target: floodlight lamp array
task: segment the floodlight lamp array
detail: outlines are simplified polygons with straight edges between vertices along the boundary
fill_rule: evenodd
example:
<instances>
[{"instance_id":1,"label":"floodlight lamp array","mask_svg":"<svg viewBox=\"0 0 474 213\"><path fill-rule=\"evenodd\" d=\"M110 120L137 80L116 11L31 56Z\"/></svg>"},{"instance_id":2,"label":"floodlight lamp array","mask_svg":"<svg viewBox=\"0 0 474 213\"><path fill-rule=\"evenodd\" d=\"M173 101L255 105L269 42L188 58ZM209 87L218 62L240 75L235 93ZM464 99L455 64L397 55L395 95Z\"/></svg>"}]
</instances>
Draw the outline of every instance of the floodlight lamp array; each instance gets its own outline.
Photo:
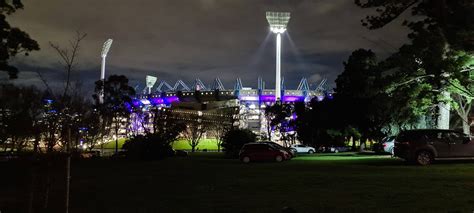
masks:
<instances>
[{"instance_id":1,"label":"floodlight lamp array","mask_svg":"<svg viewBox=\"0 0 474 213\"><path fill-rule=\"evenodd\" d=\"M290 13L288 12L266 12L266 17L268 22L270 26L271 31L278 34L282 33L286 31L286 28L290 18Z\"/></svg>"},{"instance_id":2,"label":"floodlight lamp array","mask_svg":"<svg viewBox=\"0 0 474 213\"><path fill-rule=\"evenodd\" d=\"M104 42L101 55L102 57L106 57L109 51L113 41L112 39L109 39L105 42Z\"/></svg>"}]
</instances>

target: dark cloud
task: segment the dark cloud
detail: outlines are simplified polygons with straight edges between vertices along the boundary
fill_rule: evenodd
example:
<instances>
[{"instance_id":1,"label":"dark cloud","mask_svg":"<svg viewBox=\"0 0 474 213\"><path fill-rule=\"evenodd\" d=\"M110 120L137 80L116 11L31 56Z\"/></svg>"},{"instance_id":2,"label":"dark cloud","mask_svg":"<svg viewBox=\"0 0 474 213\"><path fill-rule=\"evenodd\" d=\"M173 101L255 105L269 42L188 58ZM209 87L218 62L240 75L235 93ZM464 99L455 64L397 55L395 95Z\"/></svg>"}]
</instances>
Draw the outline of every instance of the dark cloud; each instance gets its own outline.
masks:
<instances>
[{"instance_id":1,"label":"dark cloud","mask_svg":"<svg viewBox=\"0 0 474 213\"><path fill-rule=\"evenodd\" d=\"M20 57L15 61L23 71L18 82L39 83L32 70L38 68L45 72L45 78L59 86L64 78L64 73L58 63L58 57L48 45L49 40L65 46L77 30L88 33L87 39L81 45L79 63L74 78L90 86L99 77L100 61L99 53L103 42L108 38L113 38L114 42L107 60L107 74L123 74L128 76L133 83L144 83L145 76L149 74L173 83L179 78L191 83L197 77L209 84L216 77L220 77L226 86L230 88L237 77L241 78L246 86L257 86L257 77L262 76L270 88L274 85L274 37L269 34L264 11L271 10L292 11L292 16L288 28L288 33L283 41L283 73L288 88L295 88L302 77L306 77L311 81L318 81L322 78L327 78L332 85L336 77L342 70L342 63L353 50L361 47L370 48L383 55L392 51L404 41L406 32L401 28L399 23L394 23L390 26L376 31L370 31L362 27L359 20L370 12L356 7L351 0L180 0L80 0L52 0L44 1L24 0L25 10L21 11L9 18L12 24L25 30L40 43L42 50L27 57Z\"/></svg>"}]
</instances>

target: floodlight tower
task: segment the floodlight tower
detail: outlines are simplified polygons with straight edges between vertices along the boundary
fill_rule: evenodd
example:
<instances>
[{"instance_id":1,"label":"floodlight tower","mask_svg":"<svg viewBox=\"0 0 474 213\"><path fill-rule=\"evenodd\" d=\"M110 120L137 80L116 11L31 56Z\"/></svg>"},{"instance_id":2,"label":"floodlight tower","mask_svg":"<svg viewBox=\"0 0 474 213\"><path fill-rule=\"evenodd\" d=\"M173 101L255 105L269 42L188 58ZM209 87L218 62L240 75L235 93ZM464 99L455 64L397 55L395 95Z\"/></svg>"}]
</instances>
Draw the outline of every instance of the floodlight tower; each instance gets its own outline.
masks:
<instances>
[{"instance_id":1,"label":"floodlight tower","mask_svg":"<svg viewBox=\"0 0 474 213\"><path fill-rule=\"evenodd\" d=\"M146 78L146 86L148 89L148 94L151 94L151 90L152 88L155 84L157 80L157 77L147 75Z\"/></svg>"},{"instance_id":2,"label":"floodlight tower","mask_svg":"<svg viewBox=\"0 0 474 213\"><path fill-rule=\"evenodd\" d=\"M109 39L105 42L104 42L101 55L102 60L101 69L101 77L100 79L104 84L105 80L105 67L106 57L109 51L113 41L112 39ZM100 103L103 103L104 91L104 87L102 87L102 90L99 99Z\"/></svg>"},{"instance_id":3,"label":"floodlight tower","mask_svg":"<svg viewBox=\"0 0 474 213\"><path fill-rule=\"evenodd\" d=\"M290 18L290 13L288 12L266 12L266 18L270 26L270 30L274 33L276 34L276 73L275 92L275 96L276 100L280 100L281 98L281 42L281 34L285 32L288 23Z\"/></svg>"}]
</instances>

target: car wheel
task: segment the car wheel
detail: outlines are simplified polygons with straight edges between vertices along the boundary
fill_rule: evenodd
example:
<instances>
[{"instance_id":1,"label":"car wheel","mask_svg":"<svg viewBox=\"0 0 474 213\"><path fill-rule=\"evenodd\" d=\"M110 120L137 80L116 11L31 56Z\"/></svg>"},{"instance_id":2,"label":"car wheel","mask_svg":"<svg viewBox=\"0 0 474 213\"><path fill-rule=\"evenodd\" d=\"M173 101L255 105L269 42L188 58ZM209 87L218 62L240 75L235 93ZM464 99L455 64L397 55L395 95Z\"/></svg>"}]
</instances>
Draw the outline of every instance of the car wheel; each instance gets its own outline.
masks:
<instances>
[{"instance_id":1,"label":"car wheel","mask_svg":"<svg viewBox=\"0 0 474 213\"><path fill-rule=\"evenodd\" d=\"M245 156L240 160L244 163L249 163L250 161L250 157L246 156Z\"/></svg>"},{"instance_id":2,"label":"car wheel","mask_svg":"<svg viewBox=\"0 0 474 213\"><path fill-rule=\"evenodd\" d=\"M278 154L275 158L275 161L278 162L282 162L283 160L283 156L279 155Z\"/></svg>"},{"instance_id":3,"label":"car wheel","mask_svg":"<svg viewBox=\"0 0 474 213\"><path fill-rule=\"evenodd\" d=\"M391 157L395 157L394 152L394 148L391 148L390 151Z\"/></svg>"},{"instance_id":4,"label":"car wheel","mask_svg":"<svg viewBox=\"0 0 474 213\"><path fill-rule=\"evenodd\" d=\"M431 164L433 160L433 156L431 152L427 151L419 151L416 156L416 160L417 164L424 166Z\"/></svg>"},{"instance_id":5,"label":"car wheel","mask_svg":"<svg viewBox=\"0 0 474 213\"><path fill-rule=\"evenodd\" d=\"M315 152L313 150L309 150L308 153L309 154L313 154Z\"/></svg>"}]
</instances>

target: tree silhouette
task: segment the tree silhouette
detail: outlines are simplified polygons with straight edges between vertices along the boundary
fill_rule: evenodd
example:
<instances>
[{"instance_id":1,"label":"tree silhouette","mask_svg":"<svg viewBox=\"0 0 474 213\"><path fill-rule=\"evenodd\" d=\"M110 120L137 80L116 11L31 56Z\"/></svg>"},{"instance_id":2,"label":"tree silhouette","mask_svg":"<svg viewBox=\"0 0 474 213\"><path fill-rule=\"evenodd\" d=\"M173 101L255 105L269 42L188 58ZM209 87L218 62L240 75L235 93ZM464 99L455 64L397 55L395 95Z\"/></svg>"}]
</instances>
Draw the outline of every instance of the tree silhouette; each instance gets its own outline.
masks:
<instances>
[{"instance_id":1,"label":"tree silhouette","mask_svg":"<svg viewBox=\"0 0 474 213\"><path fill-rule=\"evenodd\" d=\"M113 125L113 129L116 137L115 143L115 152L118 153L118 141L119 131L122 127L122 118L128 118L131 111L132 103L132 98L135 94L134 88L128 85L128 80L126 76L120 75L112 75L105 81L96 81L95 93L96 93L93 97L96 103L96 107L101 114L104 121L109 124ZM103 103L100 103L99 99L99 95L103 89L104 95Z\"/></svg>"},{"instance_id":2,"label":"tree silhouette","mask_svg":"<svg viewBox=\"0 0 474 213\"><path fill-rule=\"evenodd\" d=\"M8 15L15 13L18 9L23 9L23 5L21 0L12 0L14 1L1 0L0 3L0 45L0 71L7 72L11 79L17 78L18 70L17 68L9 64L9 60L19 54L23 54L28 55L28 53L32 51L39 50L39 46L37 42L29 37L27 33L23 31L18 28L13 27L8 23L6 19Z\"/></svg>"}]
</instances>

